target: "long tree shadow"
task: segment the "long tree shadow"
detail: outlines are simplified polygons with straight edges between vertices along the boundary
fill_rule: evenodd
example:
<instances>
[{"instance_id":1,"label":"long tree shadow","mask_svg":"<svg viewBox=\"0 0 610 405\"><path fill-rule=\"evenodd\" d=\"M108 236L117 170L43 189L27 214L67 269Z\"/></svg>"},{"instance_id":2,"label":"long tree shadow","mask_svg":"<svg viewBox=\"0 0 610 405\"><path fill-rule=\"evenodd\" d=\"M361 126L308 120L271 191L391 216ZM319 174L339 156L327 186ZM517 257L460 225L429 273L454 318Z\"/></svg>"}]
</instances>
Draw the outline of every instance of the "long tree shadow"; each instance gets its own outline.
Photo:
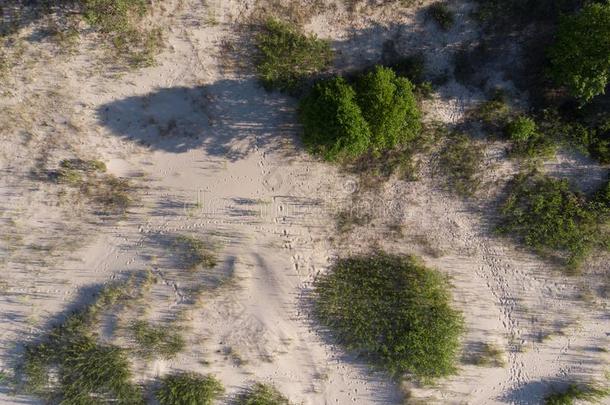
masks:
<instances>
[{"instance_id":1,"label":"long tree shadow","mask_svg":"<svg viewBox=\"0 0 610 405\"><path fill-rule=\"evenodd\" d=\"M98 110L98 120L119 137L139 143L155 150L161 150L174 153L182 153L195 148L203 148L208 155L225 158L232 161L238 160L257 148L281 149L282 143L280 139L292 141L296 132L295 101L290 98L266 93L261 89L253 78L239 80L221 80L209 85L192 88L183 87L163 88L147 95L130 97L101 106Z\"/></svg>"}]
</instances>

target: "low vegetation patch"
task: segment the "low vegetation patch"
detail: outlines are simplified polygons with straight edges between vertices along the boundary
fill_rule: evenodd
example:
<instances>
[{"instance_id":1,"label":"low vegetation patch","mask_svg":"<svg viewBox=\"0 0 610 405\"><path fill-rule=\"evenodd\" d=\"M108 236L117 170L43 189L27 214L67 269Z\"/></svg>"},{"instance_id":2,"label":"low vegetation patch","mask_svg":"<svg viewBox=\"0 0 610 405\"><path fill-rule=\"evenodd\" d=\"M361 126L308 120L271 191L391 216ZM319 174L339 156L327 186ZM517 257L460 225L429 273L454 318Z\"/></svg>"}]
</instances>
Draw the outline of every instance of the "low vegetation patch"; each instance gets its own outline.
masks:
<instances>
[{"instance_id":1,"label":"low vegetation patch","mask_svg":"<svg viewBox=\"0 0 610 405\"><path fill-rule=\"evenodd\" d=\"M437 2L430 5L427 11L427 16L438 24L438 25L442 30L447 31L454 25L455 16L452 10L446 4L441 2Z\"/></svg>"},{"instance_id":2,"label":"low vegetation patch","mask_svg":"<svg viewBox=\"0 0 610 405\"><path fill-rule=\"evenodd\" d=\"M413 92L413 86L408 79L396 76L392 69L378 66L372 71L357 77L354 87L340 76L316 83L312 90L301 102L299 110L303 129L303 140L308 149L313 153L318 154L330 161L352 161L368 152L378 154L410 141L416 137L421 129L420 114Z\"/></svg>"},{"instance_id":3,"label":"low vegetation patch","mask_svg":"<svg viewBox=\"0 0 610 405\"><path fill-rule=\"evenodd\" d=\"M540 132L536 123L533 119L527 116L519 116L507 123L506 130L507 138L513 142L510 151L512 155L528 157L532 158L540 156L552 156L555 152L555 144L554 140Z\"/></svg>"},{"instance_id":4,"label":"low vegetation patch","mask_svg":"<svg viewBox=\"0 0 610 405\"><path fill-rule=\"evenodd\" d=\"M441 274L422 265L416 258L409 256L398 256L380 252L367 256L359 256L337 260L328 273L317 280L315 286L315 311L319 319L348 349L353 350L378 363L394 374L406 373L424 379L443 376L454 372L456 359L459 349L459 338L463 329L463 321L459 312L451 308L449 288L446 280Z\"/></svg>"},{"instance_id":5,"label":"low vegetation patch","mask_svg":"<svg viewBox=\"0 0 610 405\"><path fill-rule=\"evenodd\" d=\"M177 354L183 350L185 346L185 342L178 327L169 325L165 326L155 325L143 320L139 320L132 323L130 328L139 351L144 357L151 358L157 355L167 359L173 358Z\"/></svg>"},{"instance_id":6,"label":"low vegetation patch","mask_svg":"<svg viewBox=\"0 0 610 405\"><path fill-rule=\"evenodd\" d=\"M307 80L322 72L331 66L333 59L333 54L328 41L319 39L313 35L308 36L302 33L298 27L275 19L268 19L263 27L263 31L256 36L256 44L260 54L256 62L258 75L264 87L268 90L279 90L294 94L300 91Z\"/></svg>"},{"instance_id":7,"label":"low vegetation patch","mask_svg":"<svg viewBox=\"0 0 610 405\"><path fill-rule=\"evenodd\" d=\"M483 343L472 349L475 351L467 355L467 359L468 363L484 367L504 367L506 364L504 357L504 351L496 345L491 343Z\"/></svg>"},{"instance_id":8,"label":"low vegetation patch","mask_svg":"<svg viewBox=\"0 0 610 405\"><path fill-rule=\"evenodd\" d=\"M218 259L212 247L210 244L193 236L182 235L177 237L174 242L174 247L181 265L185 267L188 270L193 271L202 268L212 268L216 266Z\"/></svg>"},{"instance_id":9,"label":"low vegetation patch","mask_svg":"<svg viewBox=\"0 0 610 405\"><path fill-rule=\"evenodd\" d=\"M185 373L179 373L167 375L161 379L161 386L156 392L155 396L161 405L212 405L217 398L224 392L223 386L214 376L210 375L205 376L195 373Z\"/></svg>"},{"instance_id":10,"label":"low vegetation patch","mask_svg":"<svg viewBox=\"0 0 610 405\"><path fill-rule=\"evenodd\" d=\"M106 173L106 167L103 162L95 160L85 160L78 158L74 159L66 159L61 161L57 170L50 172L50 177L58 183L67 185L77 190L82 195L86 197L99 208L98 212L103 214L114 215L124 214L129 207L133 202L133 198L134 188L127 179L119 178L111 174Z\"/></svg>"},{"instance_id":11,"label":"low vegetation patch","mask_svg":"<svg viewBox=\"0 0 610 405\"><path fill-rule=\"evenodd\" d=\"M439 154L439 170L443 174L448 186L459 194L466 196L470 196L476 193L481 184L481 179L482 165L484 157L484 149L482 145L472 140L466 134L454 134L449 138Z\"/></svg>"},{"instance_id":12,"label":"low vegetation patch","mask_svg":"<svg viewBox=\"0 0 610 405\"><path fill-rule=\"evenodd\" d=\"M564 390L554 392L545 397L544 402L545 405L572 405L576 403L576 401L595 402L599 402L610 395L610 389L596 386L591 384L583 385L571 384Z\"/></svg>"},{"instance_id":13,"label":"low vegetation patch","mask_svg":"<svg viewBox=\"0 0 610 405\"><path fill-rule=\"evenodd\" d=\"M594 246L608 244L608 235L601 229L605 211L592 201L588 201L583 195L571 191L566 179L559 180L534 172L518 174L512 182L509 194L501 209L502 222L498 229L502 233L509 233L515 235L527 246L544 255L558 254L570 268L576 268Z\"/></svg>"},{"instance_id":14,"label":"low vegetation patch","mask_svg":"<svg viewBox=\"0 0 610 405\"><path fill-rule=\"evenodd\" d=\"M120 404L144 404L140 387L132 383L132 375L128 358L124 350L116 346L98 342L94 330L103 311L107 310L131 296L128 287L117 285L104 287L94 303L71 315L37 342L26 346L24 361L17 373L26 392L40 397L53 403L76 404L83 404L109 402L116 402Z\"/></svg>"},{"instance_id":15,"label":"low vegetation patch","mask_svg":"<svg viewBox=\"0 0 610 405\"><path fill-rule=\"evenodd\" d=\"M278 391L275 387L261 383L257 383L240 397L237 401L235 405L290 405L289 400Z\"/></svg>"}]
</instances>

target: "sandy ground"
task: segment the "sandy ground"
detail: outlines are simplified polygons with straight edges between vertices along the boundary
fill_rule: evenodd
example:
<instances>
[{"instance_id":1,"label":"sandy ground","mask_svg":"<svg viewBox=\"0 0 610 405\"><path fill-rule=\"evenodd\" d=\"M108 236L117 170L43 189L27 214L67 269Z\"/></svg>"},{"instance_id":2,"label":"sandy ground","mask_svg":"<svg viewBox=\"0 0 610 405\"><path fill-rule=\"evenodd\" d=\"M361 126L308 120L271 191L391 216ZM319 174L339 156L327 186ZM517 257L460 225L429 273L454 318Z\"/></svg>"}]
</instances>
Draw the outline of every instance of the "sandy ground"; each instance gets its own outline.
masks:
<instances>
[{"instance_id":1,"label":"sandy ground","mask_svg":"<svg viewBox=\"0 0 610 405\"><path fill-rule=\"evenodd\" d=\"M273 383L296 404L402 404L405 390L428 403L459 404L537 404L549 389L569 378L600 379L607 368L610 325L606 300L593 293L608 270L606 257L591 258L584 277L566 277L541 260L492 235L493 209L504 182L517 170L497 145L488 148L485 197L469 203L443 191L425 161L419 182L390 181L377 192L360 191L357 180L305 154L299 146L294 100L259 88L247 64L231 51L248 37L241 24L256 8L256 1L185 1L167 3L156 18L168 25L167 44L156 66L116 75L97 60L94 39L84 39L72 54L62 54L46 42L26 42L21 60L3 88L2 105L0 203L2 226L2 271L0 275L0 370L10 371L19 354L19 343L36 335L78 298L82 289L147 269L157 277L146 311L152 319L170 320L190 305L187 289L193 283L205 284L201 305L187 314L189 348L174 359L135 364L138 379L145 382L174 369L217 374L230 397L256 381ZM307 296L312 281L336 256L369 249L376 244L397 252L414 253L451 277L456 303L466 318L465 357L489 342L504 350L504 367L461 366L458 374L429 387L403 387L336 347L309 317ZM456 45L473 39L477 32L466 19L470 4L456 1L458 24L448 33L442 33L424 19L421 9L398 11L390 5L352 16L340 8L329 8L312 18L306 28L332 40L338 55L337 70L354 69L380 60L382 44L392 38L400 51L423 49L431 62L431 75L446 72ZM34 175L39 168L55 167L60 159L74 156L102 159L112 174L129 178L138 188L138 203L119 219L105 221L93 213L85 200L64 195L57 186ZM167 242L176 235L194 235L210 241L219 250L218 278L231 281L219 288L217 281L181 279ZM483 96L450 80L426 106L428 118L455 124ZM587 188L602 180L604 170L580 158L563 155L547 165L549 172L565 175ZM348 235L336 236L334 217L339 210L351 207L355 193L376 218L371 224ZM37 403L31 398L16 396L0 384L0 403ZM402 235L392 235L387 225L402 225Z\"/></svg>"}]
</instances>

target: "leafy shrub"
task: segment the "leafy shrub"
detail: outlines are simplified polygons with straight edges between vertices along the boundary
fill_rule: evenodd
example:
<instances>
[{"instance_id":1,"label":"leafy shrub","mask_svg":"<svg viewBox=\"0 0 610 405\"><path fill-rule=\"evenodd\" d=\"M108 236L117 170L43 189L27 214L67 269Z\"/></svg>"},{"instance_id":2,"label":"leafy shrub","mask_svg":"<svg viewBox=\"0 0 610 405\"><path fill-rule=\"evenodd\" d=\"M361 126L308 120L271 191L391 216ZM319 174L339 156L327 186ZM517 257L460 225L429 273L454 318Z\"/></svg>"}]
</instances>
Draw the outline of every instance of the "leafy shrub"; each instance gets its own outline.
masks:
<instances>
[{"instance_id":1,"label":"leafy shrub","mask_svg":"<svg viewBox=\"0 0 610 405\"><path fill-rule=\"evenodd\" d=\"M532 157L539 156L548 156L554 153L555 149L555 145L554 140L543 135L538 129L536 122L531 118L524 116L519 116L507 124L506 131L509 139L513 141L513 146L511 150L511 154L516 155Z\"/></svg>"},{"instance_id":2,"label":"leafy shrub","mask_svg":"<svg viewBox=\"0 0 610 405\"><path fill-rule=\"evenodd\" d=\"M298 92L306 79L325 70L332 64L333 54L328 41L318 39L316 36L306 36L295 26L273 19L268 19L262 32L256 36L256 44L260 54L257 61L257 72L264 87L269 91L275 89L292 93Z\"/></svg>"},{"instance_id":3,"label":"leafy shrub","mask_svg":"<svg viewBox=\"0 0 610 405\"><path fill-rule=\"evenodd\" d=\"M540 174L536 172L519 174L513 181L510 192L501 209L502 223L498 229L501 233L511 233L516 235L529 247L542 254L555 253L564 253L566 264L573 268L577 266L587 254L593 245L598 243L602 237L598 228L598 215L584 197L571 191L566 179L558 180Z\"/></svg>"},{"instance_id":4,"label":"leafy shrub","mask_svg":"<svg viewBox=\"0 0 610 405\"><path fill-rule=\"evenodd\" d=\"M448 140L446 144L441 150L439 154L439 168L446 178L448 185L461 195L468 196L472 195L479 189L481 182L480 174L484 155L484 150L482 146L473 141L466 134L457 134Z\"/></svg>"},{"instance_id":5,"label":"leafy shrub","mask_svg":"<svg viewBox=\"0 0 610 405\"><path fill-rule=\"evenodd\" d=\"M237 400L236 405L291 405L287 398L282 395L275 387L267 385L261 383L257 383Z\"/></svg>"},{"instance_id":6,"label":"leafy shrub","mask_svg":"<svg viewBox=\"0 0 610 405\"><path fill-rule=\"evenodd\" d=\"M442 376L453 372L459 345L459 337L463 329L463 322L460 314L451 308L447 282L441 274L425 267L415 258L410 256L404 257L379 252L368 256L359 256L338 260L326 274L316 281L315 290L316 297L315 310L318 317L348 349L355 350L378 362L392 373L408 373L424 379Z\"/></svg>"},{"instance_id":7,"label":"leafy shrub","mask_svg":"<svg viewBox=\"0 0 610 405\"><path fill-rule=\"evenodd\" d=\"M156 354L158 354L167 359L171 358L184 349L185 343L184 339L174 327L170 326L162 326L152 325L144 320L134 321L131 326L131 330L142 354L147 357L151 357Z\"/></svg>"},{"instance_id":8,"label":"leafy shrub","mask_svg":"<svg viewBox=\"0 0 610 405\"><path fill-rule=\"evenodd\" d=\"M340 76L317 83L309 94L300 103L300 118L304 128L303 139L309 150L320 155L330 161L354 159L370 151L378 154L415 138L420 129L420 114L414 97L412 84L406 79L397 77L390 68L376 67L374 70L359 77L356 82L356 91Z\"/></svg>"},{"instance_id":9,"label":"leafy shrub","mask_svg":"<svg viewBox=\"0 0 610 405\"><path fill-rule=\"evenodd\" d=\"M222 384L212 375L205 376L195 373L179 373L168 375L162 378L162 385L156 392L156 397L161 405L211 405L217 397L221 395L224 391Z\"/></svg>"},{"instance_id":10,"label":"leafy shrub","mask_svg":"<svg viewBox=\"0 0 610 405\"><path fill-rule=\"evenodd\" d=\"M512 141L519 142L526 142L535 136L537 132L537 128L536 124L534 120L528 117L524 116L519 116L507 125L507 132L508 136Z\"/></svg>"},{"instance_id":11,"label":"leafy shrub","mask_svg":"<svg viewBox=\"0 0 610 405\"><path fill-rule=\"evenodd\" d=\"M370 146L371 138L371 131L356 101L356 92L341 76L316 83L310 93L300 103L300 119L303 125L303 140L307 148L312 152L320 155L330 161L356 157L367 151Z\"/></svg>"},{"instance_id":12,"label":"leafy shrub","mask_svg":"<svg viewBox=\"0 0 610 405\"><path fill-rule=\"evenodd\" d=\"M428 17L432 19L445 31L449 30L453 26L455 18L454 14L451 10L446 4L441 2L437 2L429 6L427 13Z\"/></svg>"},{"instance_id":13,"label":"leafy shrub","mask_svg":"<svg viewBox=\"0 0 610 405\"><path fill-rule=\"evenodd\" d=\"M597 402L610 395L610 389L598 387L590 384L584 386L580 386L576 384L570 384L565 390L552 393L544 398L544 405L574 405L576 400L591 402Z\"/></svg>"},{"instance_id":14,"label":"leafy shrub","mask_svg":"<svg viewBox=\"0 0 610 405\"><path fill-rule=\"evenodd\" d=\"M376 152L393 148L397 145L413 139L418 133L421 128L420 119L420 114L413 91L413 86L409 80L405 78L397 77L392 69L378 66L372 71L364 74L357 82L357 100L363 115L371 130L371 147Z\"/></svg>"},{"instance_id":15,"label":"leafy shrub","mask_svg":"<svg viewBox=\"0 0 610 405\"><path fill-rule=\"evenodd\" d=\"M551 65L551 74L556 83L567 87L571 95L585 102L604 92L610 76L610 3L593 4L586 5L578 14L562 17L555 42L549 50L549 54Z\"/></svg>"}]
</instances>

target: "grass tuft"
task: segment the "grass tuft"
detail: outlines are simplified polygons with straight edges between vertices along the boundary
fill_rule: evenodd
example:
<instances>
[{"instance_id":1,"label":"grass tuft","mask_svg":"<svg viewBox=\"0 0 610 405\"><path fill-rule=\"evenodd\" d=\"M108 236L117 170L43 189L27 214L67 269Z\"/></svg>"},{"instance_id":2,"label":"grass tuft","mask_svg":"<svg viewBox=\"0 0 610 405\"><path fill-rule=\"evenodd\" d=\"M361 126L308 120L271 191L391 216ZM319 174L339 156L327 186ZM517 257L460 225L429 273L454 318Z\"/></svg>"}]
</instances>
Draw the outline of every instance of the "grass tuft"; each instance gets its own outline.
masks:
<instances>
[{"instance_id":1,"label":"grass tuft","mask_svg":"<svg viewBox=\"0 0 610 405\"><path fill-rule=\"evenodd\" d=\"M194 271L200 268L212 268L216 266L218 261L217 257L209 244L193 236L181 235L174 240L174 247L177 251L180 261L185 268L190 271Z\"/></svg>"},{"instance_id":2,"label":"grass tuft","mask_svg":"<svg viewBox=\"0 0 610 405\"><path fill-rule=\"evenodd\" d=\"M278 391L275 387L257 382L254 386L238 398L236 405L290 405L289 400Z\"/></svg>"},{"instance_id":3,"label":"grass tuft","mask_svg":"<svg viewBox=\"0 0 610 405\"><path fill-rule=\"evenodd\" d=\"M455 21L455 16L452 10L444 3L440 2L436 2L429 6L427 12L427 16L438 24L438 25L442 30L447 31L452 27Z\"/></svg>"},{"instance_id":4,"label":"grass tuft","mask_svg":"<svg viewBox=\"0 0 610 405\"><path fill-rule=\"evenodd\" d=\"M310 78L329 68L333 60L333 54L328 41L319 39L312 35L308 36L302 33L299 28L284 22L271 18L266 21L261 33L256 36L256 44L260 54L256 62L258 74L263 85L268 91L277 90L294 94L299 93L303 88L304 83Z\"/></svg>"},{"instance_id":5,"label":"grass tuft","mask_svg":"<svg viewBox=\"0 0 610 405\"><path fill-rule=\"evenodd\" d=\"M338 260L327 274L318 279L315 285L315 311L319 319L348 349L359 352L394 374L407 373L422 379L428 379L453 373L459 348L459 338L463 329L463 321L460 313L451 308L447 281L441 274L424 266L415 257L390 255L381 251L368 256L359 256Z\"/></svg>"},{"instance_id":6,"label":"grass tuft","mask_svg":"<svg viewBox=\"0 0 610 405\"><path fill-rule=\"evenodd\" d=\"M588 201L583 195L571 191L567 179L557 180L534 171L517 175L512 182L510 191L501 208L502 222L498 228L500 233L510 233L516 236L527 246L543 255L558 254L569 268L576 269L594 246L608 244L608 235L603 229L603 222L607 221L607 210L603 203L599 203L595 200Z\"/></svg>"},{"instance_id":7,"label":"grass tuft","mask_svg":"<svg viewBox=\"0 0 610 405\"><path fill-rule=\"evenodd\" d=\"M171 326L165 326L155 325L143 320L139 320L132 323L131 328L135 341L139 347L139 351L144 357L151 358L158 355L166 359L171 359L184 349L185 345L184 339L176 328Z\"/></svg>"},{"instance_id":8,"label":"grass tuft","mask_svg":"<svg viewBox=\"0 0 610 405\"><path fill-rule=\"evenodd\" d=\"M222 384L212 375L205 376L195 373L188 373L184 372L167 375L161 379L162 386L156 392L155 396L161 405L211 405L224 391Z\"/></svg>"},{"instance_id":9,"label":"grass tuft","mask_svg":"<svg viewBox=\"0 0 610 405\"><path fill-rule=\"evenodd\" d=\"M472 140L466 134L456 134L449 138L446 144L441 150L439 154L439 170L445 177L448 186L460 195L466 196L470 196L474 195L481 185L481 168L484 157L484 150L483 146Z\"/></svg>"}]
</instances>

